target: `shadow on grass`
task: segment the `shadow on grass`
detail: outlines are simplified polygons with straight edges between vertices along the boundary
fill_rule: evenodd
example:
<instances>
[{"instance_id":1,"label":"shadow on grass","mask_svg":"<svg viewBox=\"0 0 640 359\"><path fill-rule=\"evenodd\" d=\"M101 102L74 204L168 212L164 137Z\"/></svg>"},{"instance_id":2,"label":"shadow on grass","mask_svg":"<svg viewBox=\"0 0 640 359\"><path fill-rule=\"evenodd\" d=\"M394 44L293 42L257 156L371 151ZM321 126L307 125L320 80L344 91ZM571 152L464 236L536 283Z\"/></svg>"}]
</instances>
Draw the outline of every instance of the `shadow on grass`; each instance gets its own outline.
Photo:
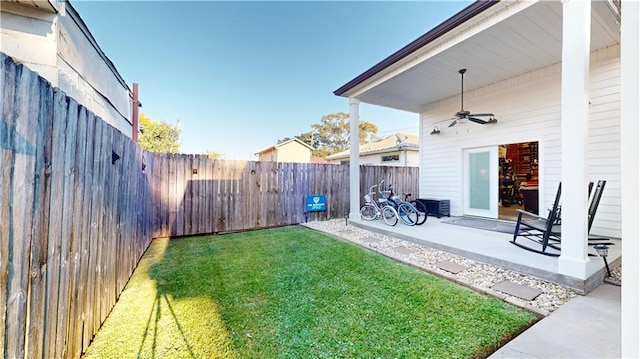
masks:
<instances>
[{"instance_id":1,"label":"shadow on grass","mask_svg":"<svg viewBox=\"0 0 640 359\"><path fill-rule=\"evenodd\" d=\"M151 330L153 332L152 345L152 358L156 358L157 337L160 318L162 313L161 306L161 301L164 299L175 324L180 333L181 338L187 348L188 353L190 358L196 358L178 318L166 294L158 291L151 309L142 340L139 347L137 358L143 358L142 354L144 347L144 345ZM153 328L152 325L152 320L153 322Z\"/></svg>"}]
</instances>

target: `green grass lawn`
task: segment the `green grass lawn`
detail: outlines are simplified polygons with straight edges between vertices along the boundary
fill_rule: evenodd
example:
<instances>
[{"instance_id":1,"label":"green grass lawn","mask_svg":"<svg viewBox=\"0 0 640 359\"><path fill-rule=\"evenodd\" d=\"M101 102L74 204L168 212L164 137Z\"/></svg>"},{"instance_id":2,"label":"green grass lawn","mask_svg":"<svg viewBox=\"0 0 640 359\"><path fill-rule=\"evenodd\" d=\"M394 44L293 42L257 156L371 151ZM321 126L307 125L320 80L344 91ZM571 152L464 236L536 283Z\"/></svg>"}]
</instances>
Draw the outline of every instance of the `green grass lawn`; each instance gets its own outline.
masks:
<instances>
[{"instance_id":1,"label":"green grass lawn","mask_svg":"<svg viewBox=\"0 0 640 359\"><path fill-rule=\"evenodd\" d=\"M399 263L351 244L309 229L293 226L281 228L225 235L153 241L113 310L86 353L85 358L333 358L339 357L376 358L464 358L483 357L539 319L534 314Z\"/></svg>"}]
</instances>

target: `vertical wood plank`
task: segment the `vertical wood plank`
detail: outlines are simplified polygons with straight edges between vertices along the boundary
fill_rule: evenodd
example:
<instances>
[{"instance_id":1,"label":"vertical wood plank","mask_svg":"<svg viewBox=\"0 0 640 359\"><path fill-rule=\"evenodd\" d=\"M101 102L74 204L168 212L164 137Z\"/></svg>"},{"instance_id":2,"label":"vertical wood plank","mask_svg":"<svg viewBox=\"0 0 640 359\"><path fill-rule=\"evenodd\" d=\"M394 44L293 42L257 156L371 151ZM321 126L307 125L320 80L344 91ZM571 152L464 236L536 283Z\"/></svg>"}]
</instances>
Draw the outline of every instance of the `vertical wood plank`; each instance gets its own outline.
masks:
<instances>
[{"instance_id":1,"label":"vertical wood plank","mask_svg":"<svg viewBox=\"0 0 640 359\"><path fill-rule=\"evenodd\" d=\"M184 210L185 204L184 205L185 183L184 173L185 171L185 155L178 155L179 161L178 159L176 174L176 206L177 210L176 221L176 231L175 235L180 236L184 234L184 218L185 214Z\"/></svg>"},{"instance_id":2,"label":"vertical wood plank","mask_svg":"<svg viewBox=\"0 0 640 359\"><path fill-rule=\"evenodd\" d=\"M58 310L58 306L60 279L61 251L61 241L63 222L63 209L62 205L64 182L64 151L67 111L67 99L62 91L55 89L54 94L54 119L52 135L53 139L51 158L51 186L50 215L48 247L47 278L47 288L46 315L47 319L45 331L45 357L55 357Z\"/></svg>"},{"instance_id":3,"label":"vertical wood plank","mask_svg":"<svg viewBox=\"0 0 640 359\"><path fill-rule=\"evenodd\" d=\"M73 353L78 357L88 346L89 337L87 332L88 326L88 314L93 309L89 305L92 284L90 280L92 243L91 232L93 222L92 215L92 209L95 205L93 202L94 198L92 194L93 188L93 179L97 174L94 166L96 158L96 147L100 145L95 140L98 134L96 130L96 119L94 114L87 110L87 145L86 149L84 179L84 203L82 211L82 242L80 250L80 256L82 265L79 278L79 282L82 287L78 294L78 321L73 346Z\"/></svg>"},{"instance_id":4,"label":"vertical wood plank","mask_svg":"<svg viewBox=\"0 0 640 359\"><path fill-rule=\"evenodd\" d=\"M197 200L195 210L197 213L196 221L197 225L196 230L198 234L208 233L206 229L206 218L204 212L205 212L206 190L207 180L206 163L207 157L203 155L197 155L196 158L196 166L198 170L197 189Z\"/></svg>"},{"instance_id":5,"label":"vertical wood plank","mask_svg":"<svg viewBox=\"0 0 640 359\"><path fill-rule=\"evenodd\" d=\"M75 156L77 128L77 116L78 106L76 101L68 97L67 127L65 132L63 162L63 175L62 214L60 250L60 266L57 321L55 349L55 357L60 357L64 356L65 342L67 335L67 330L69 306L70 272L69 264L70 260L72 230L73 226L73 215L75 208L73 208L75 172Z\"/></svg>"},{"instance_id":6,"label":"vertical wood plank","mask_svg":"<svg viewBox=\"0 0 640 359\"><path fill-rule=\"evenodd\" d=\"M191 224L192 214L193 190L192 184L193 180L192 171L192 155L184 155L184 169L182 174L184 180L183 184L184 188L182 194L183 220L183 235L188 235L192 234Z\"/></svg>"},{"instance_id":7,"label":"vertical wood plank","mask_svg":"<svg viewBox=\"0 0 640 359\"><path fill-rule=\"evenodd\" d=\"M169 176L168 187L169 198L168 205L169 211L168 232L168 236L175 236L177 232L176 233L177 210L177 201L176 174L178 165L177 156L172 154L168 158L168 165L169 171L168 178Z\"/></svg>"},{"instance_id":8,"label":"vertical wood plank","mask_svg":"<svg viewBox=\"0 0 640 359\"><path fill-rule=\"evenodd\" d=\"M220 211L220 199L221 201L220 192L220 160L213 160L212 167L212 180L211 197L213 204L211 208L211 218L213 225L212 232L217 234L220 230L220 220L221 216Z\"/></svg>"},{"instance_id":9,"label":"vertical wood plank","mask_svg":"<svg viewBox=\"0 0 640 359\"><path fill-rule=\"evenodd\" d=\"M9 268L9 231L11 199L10 185L2 185L0 188L0 317L4 319L0 326L0 357L6 357L6 350L7 344L5 341L7 321L6 323ZM0 66L3 88L2 96L0 106L2 114L2 122L0 124L0 145L4 146L10 149L14 148L13 139L13 135L14 121L13 116L16 85L16 78L17 66L11 59L2 53L0 53ZM14 151L0 151L0 183L5 184L11 183L12 166Z\"/></svg>"},{"instance_id":10,"label":"vertical wood plank","mask_svg":"<svg viewBox=\"0 0 640 359\"><path fill-rule=\"evenodd\" d=\"M201 204L201 218L204 228L204 233L214 233L213 227L214 219L212 212L213 204L214 206L212 187L212 183L213 179L212 174L213 169L212 166L213 162L207 157L203 157L203 162L205 175L203 180L204 186L204 191Z\"/></svg>"},{"instance_id":11,"label":"vertical wood plank","mask_svg":"<svg viewBox=\"0 0 640 359\"><path fill-rule=\"evenodd\" d=\"M152 154L155 159L154 168L154 173L158 173L154 183L160 185L160 194L158 198L160 198L160 205L159 203L160 213L158 214L159 228L159 233L156 237L165 237L169 235L170 211L169 202L171 196L169 186L170 176L168 156L165 154Z\"/></svg>"},{"instance_id":12,"label":"vertical wood plank","mask_svg":"<svg viewBox=\"0 0 640 359\"><path fill-rule=\"evenodd\" d=\"M34 214L32 226L33 245L31 246L30 263L31 278L29 292L29 324L28 333L29 343L26 355L30 358L38 358L43 357L44 329L46 325L45 308L46 286L46 273L48 226L49 211L50 180L48 169L50 164L51 146L51 134L53 127L53 90L44 79L39 78L40 100L40 110L38 116L36 147L36 164L34 190L35 200Z\"/></svg>"},{"instance_id":13,"label":"vertical wood plank","mask_svg":"<svg viewBox=\"0 0 640 359\"><path fill-rule=\"evenodd\" d=\"M23 357L25 352L27 305L27 296L29 288L29 272L24 268L29 268L29 256L32 239L31 225L33 221L35 162L35 146L37 122L40 96L37 75L23 68L16 76L15 108L11 132L14 151L11 165L12 169L11 181L5 184L11 186L11 203L9 221L8 281L7 285L6 322L6 354L10 357Z\"/></svg>"},{"instance_id":14,"label":"vertical wood plank","mask_svg":"<svg viewBox=\"0 0 640 359\"><path fill-rule=\"evenodd\" d=\"M71 222L70 252L69 261L69 294L66 300L68 309L67 328L64 343L66 356L72 357L76 354L78 345L75 340L81 330L77 327L82 322L76 319L80 317L81 309L81 300L84 295L84 284L80 280L80 274L82 266L81 260L82 242L83 241L82 232L83 209L86 204L84 195L85 179L84 175L87 170L85 161L87 149L87 109L81 106L75 114L77 121L77 133L75 137L75 144L71 141L68 143L74 146L75 155L73 159L69 158L67 160L74 160L73 173L73 189L72 204L73 208Z\"/></svg>"}]
</instances>

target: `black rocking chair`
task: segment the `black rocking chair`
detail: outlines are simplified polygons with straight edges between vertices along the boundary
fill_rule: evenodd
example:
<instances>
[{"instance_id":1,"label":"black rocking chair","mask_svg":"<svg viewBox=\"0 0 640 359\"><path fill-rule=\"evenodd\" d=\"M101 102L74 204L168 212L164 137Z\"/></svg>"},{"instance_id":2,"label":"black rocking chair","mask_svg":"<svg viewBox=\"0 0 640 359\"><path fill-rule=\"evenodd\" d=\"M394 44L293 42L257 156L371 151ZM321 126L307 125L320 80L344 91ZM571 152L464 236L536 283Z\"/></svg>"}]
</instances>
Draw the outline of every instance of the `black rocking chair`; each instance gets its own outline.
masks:
<instances>
[{"instance_id":1,"label":"black rocking chair","mask_svg":"<svg viewBox=\"0 0 640 359\"><path fill-rule=\"evenodd\" d=\"M548 251L550 240L560 241L561 227L557 220L560 212L561 183L559 184L553 207L546 218L540 216L517 208L518 216L513 238L511 243L526 250L550 256L558 256L561 254L554 251ZM523 237L536 243L535 247L530 246L517 242L518 237ZM523 219L523 215L531 218L533 219ZM549 248L557 249L555 246Z\"/></svg>"},{"instance_id":2,"label":"black rocking chair","mask_svg":"<svg viewBox=\"0 0 640 359\"><path fill-rule=\"evenodd\" d=\"M559 256L561 231L560 201L561 191L561 184L559 184L553 207L550 211L547 218L542 217L535 214L518 209L518 218L514 232L512 243L524 249L549 256ZM588 210L588 228L587 233L590 232L600 200L606 184L606 180L599 180L592 194L593 183L589 183L589 196L590 198ZM590 246L601 244L613 245L615 243L607 242L608 238L596 237L589 235L588 242ZM537 244L533 247L517 242L518 237L524 237ZM533 218L534 219L523 219L523 215Z\"/></svg>"}]
</instances>

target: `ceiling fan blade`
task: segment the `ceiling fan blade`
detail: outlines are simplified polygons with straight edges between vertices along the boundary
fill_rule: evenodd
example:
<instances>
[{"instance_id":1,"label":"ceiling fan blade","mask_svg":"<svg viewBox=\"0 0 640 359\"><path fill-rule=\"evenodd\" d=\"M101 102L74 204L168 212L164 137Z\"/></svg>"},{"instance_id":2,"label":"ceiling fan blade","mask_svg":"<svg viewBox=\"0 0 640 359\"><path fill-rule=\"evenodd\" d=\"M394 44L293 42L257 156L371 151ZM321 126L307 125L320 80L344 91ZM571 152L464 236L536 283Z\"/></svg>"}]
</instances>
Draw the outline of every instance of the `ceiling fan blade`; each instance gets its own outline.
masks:
<instances>
[{"instance_id":1,"label":"ceiling fan blade","mask_svg":"<svg viewBox=\"0 0 640 359\"><path fill-rule=\"evenodd\" d=\"M457 124L457 119L453 119L455 120L447 127L452 127Z\"/></svg>"},{"instance_id":2,"label":"ceiling fan blade","mask_svg":"<svg viewBox=\"0 0 640 359\"><path fill-rule=\"evenodd\" d=\"M482 125L487 123L487 121L477 118L473 117L472 117L468 117L468 120L479 124L483 124Z\"/></svg>"},{"instance_id":3,"label":"ceiling fan blade","mask_svg":"<svg viewBox=\"0 0 640 359\"><path fill-rule=\"evenodd\" d=\"M493 113L479 113L475 114L470 114L469 116L479 117L490 116L492 117L495 116Z\"/></svg>"}]
</instances>

